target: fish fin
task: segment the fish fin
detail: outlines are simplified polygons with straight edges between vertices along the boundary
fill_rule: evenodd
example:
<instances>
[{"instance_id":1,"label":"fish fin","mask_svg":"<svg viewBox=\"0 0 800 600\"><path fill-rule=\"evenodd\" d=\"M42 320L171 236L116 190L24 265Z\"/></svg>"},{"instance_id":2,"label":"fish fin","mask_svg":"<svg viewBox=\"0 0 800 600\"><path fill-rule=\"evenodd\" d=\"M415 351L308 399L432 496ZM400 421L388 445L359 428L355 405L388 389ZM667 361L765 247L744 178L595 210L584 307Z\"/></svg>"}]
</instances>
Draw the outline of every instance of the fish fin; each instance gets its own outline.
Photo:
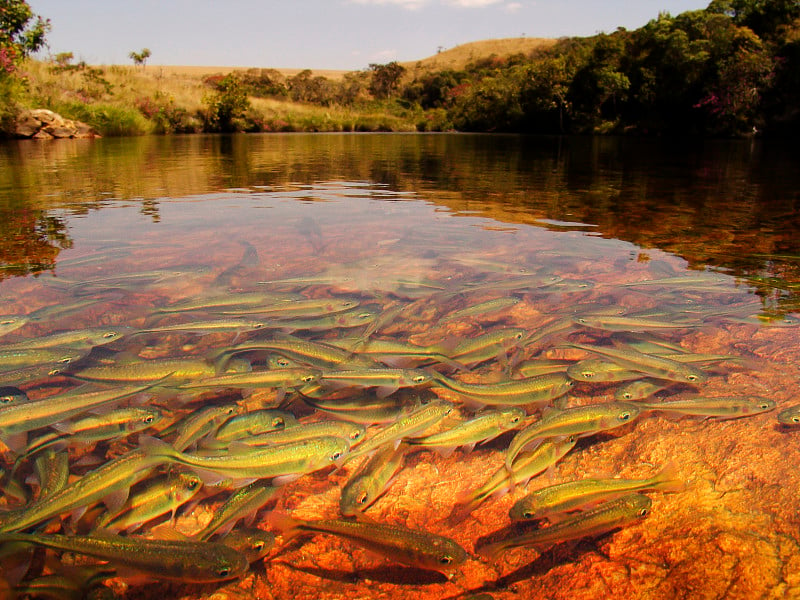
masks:
<instances>
[{"instance_id":1,"label":"fish fin","mask_svg":"<svg viewBox=\"0 0 800 600\"><path fill-rule=\"evenodd\" d=\"M398 390L400 386L377 386L375 389L376 396L380 399L386 398L387 397Z\"/></svg>"},{"instance_id":2,"label":"fish fin","mask_svg":"<svg viewBox=\"0 0 800 600\"><path fill-rule=\"evenodd\" d=\"M674 460L667 463L652 479L653 488L663 492L672 492L683 491L687 486L687 481L681 478L676 464Z\"/></svg>"},{"instance_id":3,"label":"fish fin","mask_svg":"<svg viewBox=\"0 0 800 600\"><path fill-rule=\"evenodd\" d=\"M439 454L444 458L449 458L455 451L457 447L451 446L445 446L443 447L437 447L436 449Z\"/></svg>"},{"instance_id":4,"label":"fish fin","mask_svg":"<svg viewBox=\"0 0 800 600\"><path fill-rule=\"evenodd\" d=\"M475 442L471 442L471 443L463 445L462 447L465 451L467 453L471 453L474 449L476 445L476 443Z\"/></svg>"},{"instance_id":5,"label":"fish fin","mask_svg":"<svg viewBox=\"0 0 800 600\"><path fill-rule=\"evenodd\" d=\"M120 510L127 500L129 495L129 488L126 487L119 490L116 490L110 493L103 498L103 502L110 513L115 514Z\"/></svg>"},{"instance_id":6,"label":"fish fin","mask_svg":"<svg viewBox=\"0 0 800 600\"><path fill-rule=\"evenodd\" d=\"M9 435L2 438L3 443L11 450L18 455L23 452L27 446L27 432L20 432L20 433Z\"/></svg>"},{"instance_id":7,"label":"fish fin","mask_svg":"<svg viewBox=\"0 0 800 600\"><path fill-rule=\"evenodd\" d=\"M294 481L298 479L303 474L295 473L274 477L271 483L273 486L278 487L285 485Z\"/></svg>"},{"instance_id":8,"label":"fish fin","mask_svg":"<svg viewBox=\"0 0 800 600\"><path fill-rule=\"evenodd\" d=\"M31 545L24 545L22 548L9 555L3 555L2 560L3 564L2 579L6 581L10 586L15 586L20 583L30 568L35 550L35 546ZM13 598L17 596L12 595L6 596L2 594L2 588L0 588L0 597L7 598Z\"/></svg>"},{"instance_id":9,"label":"fish fin","mask_svg":"<svg viewBox=\"0 0 800 600\"><path fill-rule=\"evenodd\" d=\"M300 533L300 527L302 522L285 513L278 511L272 511L268 516L266 520L267 524L272 528L278 530L284 539L285 542L291 539Z\"/></svg>"}]
</instances>

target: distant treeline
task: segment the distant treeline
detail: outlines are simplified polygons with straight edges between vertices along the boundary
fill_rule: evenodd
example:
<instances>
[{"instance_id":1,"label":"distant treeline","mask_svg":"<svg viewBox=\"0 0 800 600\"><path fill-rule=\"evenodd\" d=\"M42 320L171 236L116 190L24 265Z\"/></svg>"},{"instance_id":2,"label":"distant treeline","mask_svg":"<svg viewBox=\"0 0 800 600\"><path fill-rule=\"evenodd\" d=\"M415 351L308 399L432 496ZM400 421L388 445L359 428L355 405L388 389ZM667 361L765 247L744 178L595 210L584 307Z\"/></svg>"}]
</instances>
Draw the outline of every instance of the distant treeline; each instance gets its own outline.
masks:
<instances>
[{"instance_id":1,"label":"distant treeline","mask_svg":"<svg viewBox=\"0 0 800 600\"><path fill-rule=\"evenodd\" d=\"M406 109L423 111L417 122L418 129L544 133L606 133L740 135L756 131L775 133L797 132L800 121L800 0L713 0L707 8L671 16L665 13L639 29L585 37L560 39L554 46L528 55L486 58L468 65L465 69L423 72L412 76L399 64L371 65L369 71L349 74L342 81L333 81L306 71L288 79L271 70L251 70L242 77L250 95L279 97L321 105L357 105L372 99L394 100Z\"/></svg>"}]
</instances>

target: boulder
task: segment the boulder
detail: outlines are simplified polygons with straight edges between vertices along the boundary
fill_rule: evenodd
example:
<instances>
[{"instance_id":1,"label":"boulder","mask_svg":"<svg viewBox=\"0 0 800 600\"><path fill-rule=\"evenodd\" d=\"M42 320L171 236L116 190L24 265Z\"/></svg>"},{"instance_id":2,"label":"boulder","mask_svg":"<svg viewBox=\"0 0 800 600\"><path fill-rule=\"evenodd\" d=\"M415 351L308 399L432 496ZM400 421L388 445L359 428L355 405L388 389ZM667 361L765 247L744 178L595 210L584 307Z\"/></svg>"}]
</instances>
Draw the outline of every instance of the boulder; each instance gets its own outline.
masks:
<instances>
[{"instance_id":1,"label":"boulder","mask_svg":"<svg viewBox=\"0 0 800 600\"><path fill-rule=\"evenodd\" d=\"M55 112L45 109L24 110L18 117L14 129L14 135L21 138L38 139L71 138L86 138L101 137L87 124L82 122L64 118Z\"/></svg>"}]
</instances>

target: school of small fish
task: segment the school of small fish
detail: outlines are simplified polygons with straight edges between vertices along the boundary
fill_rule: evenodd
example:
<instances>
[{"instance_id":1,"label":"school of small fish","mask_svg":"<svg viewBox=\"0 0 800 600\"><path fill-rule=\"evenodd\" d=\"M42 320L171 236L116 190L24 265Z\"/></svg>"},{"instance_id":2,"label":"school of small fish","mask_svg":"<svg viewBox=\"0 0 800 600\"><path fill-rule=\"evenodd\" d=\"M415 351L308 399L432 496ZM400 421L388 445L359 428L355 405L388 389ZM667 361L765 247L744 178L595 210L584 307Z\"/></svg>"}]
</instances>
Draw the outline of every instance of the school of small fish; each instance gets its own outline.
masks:
<instances>
[{"instance_id":1,"label":"school of small fish","mask_svg":"<svg viewBox=\"0 0 800 600\"><path fill-rule=\"evenodd\" d=\"M685 487L674 464L665 464L646 479L591 478L526 489L527 483L574 450L578 440L602 434L635 435L637 423L655 414L726 420L774 410L776 402L766 397L704 395L702 385L727 369L749 369L749 356L694 354L680 344L684 333L730 321L762 324L753 303L707 304L701 300L723 283L715 274L673 275L613 285L574 279L545 270L511 274L482 263L479 277L382 281L380 290L341 275L359 272L359 264L341 265L315 276L257 280L260 266L254 249L246 247L241 262L208 280L209 267L133 272L86 281L53 278L49 285L71 292L75 302L0 317L0 439L5 446L0 515L0 596L83 598L112 578L218 584L235 580L297 538L324 534L371 551L394 563L453 576L467 560L495 561L520 546L540 553L567 541L604 534L647 517L652 505L647 492L678 492ZM504 464L478 489L464 490L434 532L375 520L369 508L390 488L412 453L469 453L478 444L504 453ZM285 487L303 476L323 477L338 468L349 476L339 495L338 515L310 520L270 509ZM459 526L480 504L501 493L515 494L507 526L479 540L464 540ZM122 326L72 329L68 326L98 302L133 292L152 298L152 307L132 306ZM660 290L659 308L631 311L614 300L631 288ZM205 282L205 290L179 299L163 295L164 282L193 278ZM194 532L178 533L177 519L200 506L209 507L210 519ZM534 304L545 316L536 328L517 326L514 311ZM614 401L576 403L571 391L610 388ZM91 558L102 562L32 560L36 549ZM787 426L800 425L800 407L782 409L777 420ZM765 325L797 326L797 319L788 315Z\"/></svg>"}]
</instances>

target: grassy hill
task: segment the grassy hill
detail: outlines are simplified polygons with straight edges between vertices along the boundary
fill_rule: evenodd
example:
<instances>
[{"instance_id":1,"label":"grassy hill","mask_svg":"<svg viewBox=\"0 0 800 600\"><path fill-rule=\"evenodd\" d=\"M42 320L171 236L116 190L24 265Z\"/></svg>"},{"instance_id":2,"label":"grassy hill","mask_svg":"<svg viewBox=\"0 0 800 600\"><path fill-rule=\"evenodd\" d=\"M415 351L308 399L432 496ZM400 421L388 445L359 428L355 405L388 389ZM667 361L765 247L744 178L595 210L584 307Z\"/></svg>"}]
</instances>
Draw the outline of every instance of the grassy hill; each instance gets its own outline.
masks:
<instances>
[{"instance_id":1,"label":"grassy hill","mask_svg":"<svg viewBox=\"0 0 800 600\"><path fill-rule=\"evenodd\" d=\"M502 57L520 53L527 55L533 51L550 47L557 42L553 38L534 38L520 37L482 40L463 44L442 51L423 60L402 63L410 72L434 71L447 69L458 70L463 69L467 64L494 55Z\"/></svg>"}]
</instances>

